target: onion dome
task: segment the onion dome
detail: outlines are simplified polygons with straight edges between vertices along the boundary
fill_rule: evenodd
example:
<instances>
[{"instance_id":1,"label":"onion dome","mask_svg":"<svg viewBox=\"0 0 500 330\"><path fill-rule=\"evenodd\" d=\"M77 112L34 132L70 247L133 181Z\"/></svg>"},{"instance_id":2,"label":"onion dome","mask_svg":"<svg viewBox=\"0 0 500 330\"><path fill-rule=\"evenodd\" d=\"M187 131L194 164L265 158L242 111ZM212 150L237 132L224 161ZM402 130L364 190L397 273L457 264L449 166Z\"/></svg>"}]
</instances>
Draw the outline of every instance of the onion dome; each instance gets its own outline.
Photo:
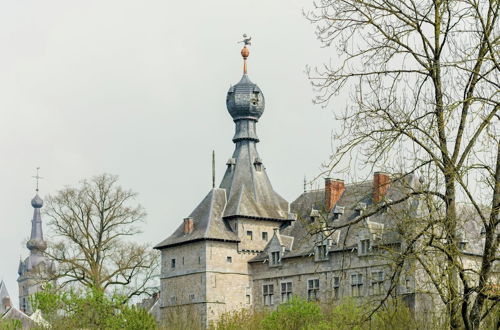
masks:
<instances>
[{"instance_id":1,"label":"onion dome","mask_svg":"<svg viewBox=\"0 0 500 330\"><path fill-rule=\"evenodd\" d=\"M43 201L39 196L37 193L36 196L31 200L31 204L33 208L42 208L43 206Z\"/></svg>"},{"instance_id":2,"label":"onion dome","mask_svg":"<svg viewBox=\"0 0 500 330\"><path fill-rule=\"evenodd\" d=\"M26 245L29 250L34 250L45 251L47 247L47 243L42 239L30 239L27 243Z\"/></svg>"},{"instance_id":3,"label":"onion dome","mask_svg":"<svg viewBox=\"0 0 500 330\"><path fill-rule=\"evenodd\" d=\"M261 90L255 83L251 82L247 74L247 69L246 60L249 55L249 51L245 44L241 52L241 54L244 60L244 74L240 81L236 85L231 86L227 94L226 103L228 111L234 120L246 118L251 119L258 120L264 112L265 104L264 96Z\"/></svg>"}]
</instances>

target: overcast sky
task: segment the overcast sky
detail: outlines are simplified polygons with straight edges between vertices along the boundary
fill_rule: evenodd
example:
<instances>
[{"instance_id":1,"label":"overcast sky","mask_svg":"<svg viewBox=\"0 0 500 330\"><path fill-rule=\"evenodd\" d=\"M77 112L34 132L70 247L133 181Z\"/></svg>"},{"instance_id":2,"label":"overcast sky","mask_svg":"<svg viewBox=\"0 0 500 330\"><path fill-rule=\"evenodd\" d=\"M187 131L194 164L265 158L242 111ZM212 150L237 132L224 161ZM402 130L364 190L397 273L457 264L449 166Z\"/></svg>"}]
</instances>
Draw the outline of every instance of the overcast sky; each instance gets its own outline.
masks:
<instances>
[{"instance_id":1,"label":"overcast sky","mask_svg":"<svg viewBox=\"0 0 500 330\"><path fill-rule=\"evenodd\" d=\"M154 245L169 236L211 188L211 150L215 149L217 180L219 184L227 160L232 154L234 125L224 105L229 84L238 82L242 74L241 45L236 43L244 32L252 36L249 76L262 90L266 98L266 109L258 124L259 150L275 190L291 202L302 192L304 175L311 178L319 173L321 163L327 160L331 150L331 133L335 126L332 111L344 108L345 100L338 97L327 110L312 104L313 93L304 72L306 65L317 65L337 58L334 49L322 49L313 32L314 28L302 15L302 9L312 8L312 0L271 1L267 0L238 1L92 0L80 1L20 0L0 2L0 152L2 163L0 168L0 273L17 305L17 269L20 257L25 258L28 252L24 244L30 233L35 167L41 166L40 194L44 197L67 185L76 185L80 179L105 172L119 175L121 185L139 193L139 201L149 214L142 234L135 239ZM51 232L45 222L44 232Z\"/></svg>"}]
</instances>

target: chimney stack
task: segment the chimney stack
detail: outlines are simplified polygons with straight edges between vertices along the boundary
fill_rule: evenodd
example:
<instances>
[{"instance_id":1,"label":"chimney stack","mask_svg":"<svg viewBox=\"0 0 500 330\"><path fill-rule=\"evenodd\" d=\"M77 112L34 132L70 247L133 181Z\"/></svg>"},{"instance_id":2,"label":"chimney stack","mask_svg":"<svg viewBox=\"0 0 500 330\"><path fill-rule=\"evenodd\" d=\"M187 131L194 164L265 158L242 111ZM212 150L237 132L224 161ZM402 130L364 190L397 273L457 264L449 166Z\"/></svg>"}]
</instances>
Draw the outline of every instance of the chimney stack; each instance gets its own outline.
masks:
<instances>
[{"instance_id":1,"label":"chimney stack","mask_svg":"<svg viewBox=\"0 0 500 330\"><path fill-rule=\"evenodd\" d=\"M377 203L381 202L384 198L390 186L390 177L388 173L384 172L376 172L374 173L373 182L373 194L372 199L373 203Z\"/></svg>"},{"instance_id":2,"label":"chimney stack","mask_svg":"<svg viewBox=\"0 0 500 330\"><path fill-rule=\"evenodd\" d=\"M194 228L194 222L193 218L189 217L185 218L184 219L184 234L189 234L193 232Z\"/></svg>"},{"instance_id":3,"label":"chimney stack","mask_svg":"<svg viewBox=\"0 0 500 330\"><path fill-rule=\"evenodd\" d=\"M344 181L340 179L325 178L325 205L326 211L330 212L333 208L340 198L345 189Z\"/></svg>"}]
</instances>

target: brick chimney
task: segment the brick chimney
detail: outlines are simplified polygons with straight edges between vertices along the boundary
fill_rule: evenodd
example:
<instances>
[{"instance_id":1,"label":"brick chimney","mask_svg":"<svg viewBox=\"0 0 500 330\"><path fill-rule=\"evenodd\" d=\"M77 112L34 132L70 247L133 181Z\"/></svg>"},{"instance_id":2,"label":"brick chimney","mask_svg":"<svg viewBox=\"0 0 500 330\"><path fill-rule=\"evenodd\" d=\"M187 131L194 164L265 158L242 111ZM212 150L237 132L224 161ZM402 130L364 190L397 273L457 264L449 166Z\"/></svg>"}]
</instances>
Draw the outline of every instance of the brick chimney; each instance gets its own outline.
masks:
<instances>
[{"instance_id":1,"label":"brick chimney","mask_svg":"<svg viewBox=\"0 0 500 330\"><path fill-rule=\"evenodd\" d=\"M382 172L376 172L374 173L373 182L373 194L372 199L373 203L377 203L381 202L384 198L390 186L390 177L388 173Z\"/></svg>"},{"instance_id":2,"label":"brick chimney","mask_svg":"<svg viewBox=\"0 0 500 330\"><path fill-rule=\"evenodd\" d=\"M325 207L326 211L330 212L336 203L337 203L345 189L344 181L340 179L325 178Z\"/></svg>"},{"instance_id":3,"label":"brick chimney","mask_svg":"<svg viewBox=\"0 0 500 330\"><path fill-rule=\"evenodd\" d=\"M193 218L189 217L185 218L184 219L184 234L191 234L194 229L194 222Z\"/></svg>"}]
</instances>

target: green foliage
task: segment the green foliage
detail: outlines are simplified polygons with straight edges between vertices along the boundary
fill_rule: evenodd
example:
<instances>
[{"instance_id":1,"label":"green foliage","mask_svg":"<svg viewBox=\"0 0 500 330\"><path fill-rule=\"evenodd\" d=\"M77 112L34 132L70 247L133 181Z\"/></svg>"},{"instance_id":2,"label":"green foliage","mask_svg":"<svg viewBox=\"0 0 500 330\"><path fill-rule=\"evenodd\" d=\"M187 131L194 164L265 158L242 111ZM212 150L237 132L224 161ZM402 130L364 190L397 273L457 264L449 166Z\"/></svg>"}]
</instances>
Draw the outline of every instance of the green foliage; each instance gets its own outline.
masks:
<instances>
[{"instance_id":1,"label":"green foliage","mask_svg":"<svg viewBox=\"0 0 500 330\"><path fill-rule=\"evenodd\" d=\"M332 330L360 330L385 329L389 330L426 329L439 329L443 328L440 324L431 319L421 320L415 320L412 314L405 304L399 301L392 301L381 307L370 317L371 312L375 306L367 304L361 304L353 299L346 299L339 305L324 304L320 305L314 302L310 302L295 296L290 302L278 306L276 311L254 311L246 309L236 311L222 315L217 323L211 325L210 330Z\"/></svg>"},{"instance_id":2,"label":"green foliage","mask_svg":"<svg viewBox=\"0 0 500 330\"><path fill-rule=\"evenodd\" d=\"M293 297L290 301L279 306L277 310L265 317L262 323L264 330L298 330L305 329L308 327L313 327L318 324L323 320L324 316L318 304L314 302L310 302L298 297Z\"/></svg>"},{"instance_id":3,"label":"green foliage","mask_svg":"<svg viewBox=\"0 0 500 330\"><path fill-rule=\"evenodd\" d=\"M228 313L222 315L219 319L217 323L212 323L209 328L211 330L255 330L262 329L262 322L271 312L267 310L262 310L256 311L249 309L240 309L242 310L235 311Z\"/></svg>"},{"instance_id":4,"label":"green foliage","mask_svg":"<svg viewBox=\"0 0 500 330\"><path fill-rule=\"evenodd\" d=\"M10 319L8 320L0 320L0 330L15 330L22 329L22 324L20 320Z\"/></svg>"},{"instance_id":5,"label":"green foliage","mask_svg":"<svg viewBox=\"0 0 500 330\"><path fill-rule=\"evenodd\" d=\"M366 316L366 309L364 309L357 303L352 299L347 298L339 305L332 308L330 312L327 316L327 320L321 324L321 329L358 330L364 329L363 325L363 321Z\"/></svg>"},{"instance_id":6,"label":"green foliage","mask_svg":"<svg viewBox=\"0 0 500 330\"><path fill-rule=\"evenodd\" d=\"M90 328L93 329L156 329L157 327L155 320L147 311L125 304L126 298L118 295L108 296L99 290L91 289L84 292L77 292L73 291L65 292L58 292L51 288L47 288L46 290L36 293L32 300L33 306L41 311L43 316L50 324L52 329Z\"/></svg>"}]
</instances>

